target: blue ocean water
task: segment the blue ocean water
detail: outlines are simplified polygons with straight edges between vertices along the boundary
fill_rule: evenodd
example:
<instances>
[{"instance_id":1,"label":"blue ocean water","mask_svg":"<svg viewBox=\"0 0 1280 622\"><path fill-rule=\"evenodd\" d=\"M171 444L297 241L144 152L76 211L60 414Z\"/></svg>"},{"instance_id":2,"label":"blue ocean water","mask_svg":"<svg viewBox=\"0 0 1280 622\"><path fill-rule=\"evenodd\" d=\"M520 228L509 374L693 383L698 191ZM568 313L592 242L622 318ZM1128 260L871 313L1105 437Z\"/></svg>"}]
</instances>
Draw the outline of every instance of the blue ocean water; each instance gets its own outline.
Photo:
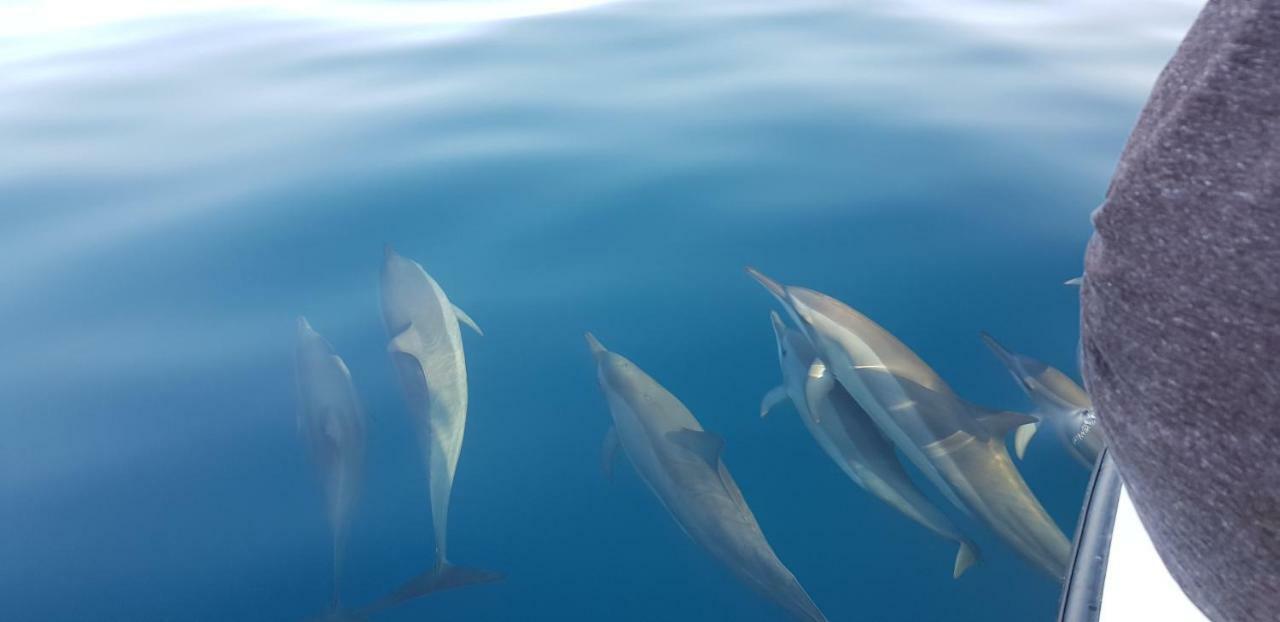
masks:
<instances>
[{"instance_id":1,"label":"blue ocean water","mask_svg":"<svg viewBox=\"0 0 1280 622\"><path fill-rule=\"evenodd\" d=\"M1150 0L1119 8L1099 1L803 2L315 2L266 6L230 0L180 10L166 3L18 3L0 9L0 587L0 620L300 620L324 613L330 590L329 538L321 490L296 427L292 358L294 317L304 313L345 359L370 417L367 479L349 541L344 600L367 603L429 566L433 546L422 461L390 362L378 306L378 275L384 243L419 261L487 333L465 338L472 404L451 507L450 550L455 561L504 572L504 582L434 595L384 612L377 620L781 620L781 616L690 543L628 466L610 483L600 475L598 450L610 420L581 334L588 330L647 370L726 441L725 460L777 552L831 620L1053 620L1059 590L970 520L987 558L958 581L949 578L954 549L854 487L822 453L787 407L760 421L759 398L779 381L766 294L742 272L746 264L842 298L896 333L968 399L1008 409L1030 407L976 335L986 329L1013 348L1074 372L1077 302L1062 280L1078 274L1089 220L1147 90L1195 12L1194 3ZM1021 472L1059 525L1070 535L1087 475L1045 433L1033 443Z\"/></svg>"}]
</instances>

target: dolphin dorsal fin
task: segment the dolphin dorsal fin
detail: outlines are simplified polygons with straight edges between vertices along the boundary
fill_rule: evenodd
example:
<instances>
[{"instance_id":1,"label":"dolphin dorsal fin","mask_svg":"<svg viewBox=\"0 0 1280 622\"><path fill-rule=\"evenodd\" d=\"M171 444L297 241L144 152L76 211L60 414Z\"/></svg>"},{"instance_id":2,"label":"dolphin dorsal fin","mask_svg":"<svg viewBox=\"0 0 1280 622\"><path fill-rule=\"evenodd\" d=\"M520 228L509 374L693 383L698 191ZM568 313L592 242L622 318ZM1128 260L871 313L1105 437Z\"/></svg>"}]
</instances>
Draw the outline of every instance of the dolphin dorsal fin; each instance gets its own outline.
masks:
<instances>
[{"instance_id":1,"label":"dolphin dorsal fin","mask_svg":"<svg viewBox=\"0 0 1280 622\"><path fill-rule=\"evenodd\" d=\"M724 446L723 439L717 435L709 432L685 428L668 432L666 436L668 440L698 456L714 469L718 466Z\"/></svg>"},{"instance_id":2,"label":"dolphin dorsal fin","mask_svg":"<svg viewBox=\"0 0 1280 622\"><path fill-rule=\"evenodd\" d=\"M773 408L787 399L787 393L784 386L777 386L767 392L763 398L760 407L760 417L763 418L770 413Z\"/></svg>"},{"instance_id":3,"label":"dolphin dorsal fin","mask_svg":"<svg viewBox=\"0 0 1280 622\"><path fill-rule=\"evenodd\" d=\"M981 557L981 553L974 543L967 541L961 541L954 565L953 570L953 579L957 579L970 567L979 561Z\"/></svg>"},{"instance_id":4,"label":"dolphin dorsal fin","mask_svg":"<svg viewBox=\"0 0 1280 622\"><path fill-rule=\"evenodd\" d=\"M1014 444L1015 450L1015 454L1019 460L1023 459L1028 445L1032 438L1036 434L1039 423L1030 423L1018 427L1015 433L1015 439Z\"/></svg>"},{"instance_id":5,"label":"dolphin dorsal fin","mask_svg":"<svg viewBox=\"0 0 1280 622\"><path fill-rule=\"evenodd\" d=\"M601 467L606 479L612 480L617 453L619 446L619 442L615 426L610 426L605 436L602 447Z\"/></svg>"},{"instance_id":6,"label":"dolphin dorsal fin","mask_svg":"<svg viewBox=\"0 0 1280 622\"><path fill-rule=\"evenodd\" d=\"M1002 438L1014 429L1026 425L1038 423L1038 419L1029 415L1008 411L999 411L970 403L968 405L979 423L995 437Z\"/></svg>"},{"instance_id":7,"label":"dolphin dorsal fin","mask_svg":"<svg viewBox=\"0 0 1280 622\"><path fill-rule=\"evenodd\" d=\"M459 322L466 325L476 332L479 336L484 336L483 332L468 314L456 305L451 305L455 315Z\"/></svg>"}]
</instances>

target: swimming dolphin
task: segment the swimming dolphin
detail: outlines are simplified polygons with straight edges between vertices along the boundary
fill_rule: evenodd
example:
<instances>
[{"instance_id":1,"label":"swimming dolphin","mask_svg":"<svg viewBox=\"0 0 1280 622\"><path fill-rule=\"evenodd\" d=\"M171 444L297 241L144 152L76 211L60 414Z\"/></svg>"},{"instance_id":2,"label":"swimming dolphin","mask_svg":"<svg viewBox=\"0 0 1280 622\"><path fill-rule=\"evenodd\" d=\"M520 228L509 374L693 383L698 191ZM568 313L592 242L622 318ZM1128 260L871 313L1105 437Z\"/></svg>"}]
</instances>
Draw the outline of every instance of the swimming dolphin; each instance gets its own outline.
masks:
<instances>
[{"instance_id":1,"label":"swimming dolphin","mask_svg":"<svg viewBox=\"0 0 1280 622\"><path fill-rule=\"evenodd\" d=\"M620 445L639 475L686 534L746 584L787 611L794 619L806 622L821 622L827 620L772 550L721 457L723 442L716 435L706 432L687 408L673 395L629 360L607 350L588 332L586 338L597 365L597 377L608 403L614 424L606 436L606 463Z\"/></svg>"},{"instance_id":2,"label":"swimming dolphin","mask_svg":"<svg viewBox=\"0 0 1280 622\"><path fill-rule=\"evenodd\" d=\"M383 602L384 606L431 592L498 580L502 577L496 573L453 565L448 561L446 533L450 496L466 423L468 396L467 378L459 322L466 324L478 333L479 329L471 318L451 303L441 288L419 264L398 254L388 245L381 274L381 305L384 323L390 337L388 349L397 371L427 464L431 507L435 538L435 563L432 569L409 582Z\"/></svg>"},{"instance_id":3,"label":"swimming dolphin","mask_svg":"<svg viewBox=\"0 0 1280 622\"><path fill-rule=\"evenodd\" d=\"M347 366L325 339L312 328L305 317L298 317L297 322L295 357L295 376L299 407L297 425L308 444L325 489L328 515L332 536L333 586L330 606L332 616L340 613L340 585L343 554L352 511L360 490L366 445L366 420Z\"/></svg>"},{"instance_id":4,"label":"swimming dolphin","mask_svg":"<svg viewBox=\"0 0 1280 622\"><path fill-rule=\"evenodd\" d=\"M989 411L961 400L927 364L889 332L845 304L813 290L781 285L749 267L747 271L783 304L813 343L830 371L900 451L955 503L976 515L1030 563L1055 578L1062 579L1072 550L1069 542L1027 486L1009 456L1003 440L1008 430L1035 420L1025 415Z\"/></svg>"},{"instance_id":5,"label":"swimming dolphin","mask_svg":"<svg viewBox=\"0 0 1280 622\"><path fill-rule=\"evenodd\" d=\"M1097 422L1090 399L1082 388L1059 370L1035 359L1008 351L985 331L980 337L1006 367L1020 387L1037 407L1032 415L1042 422L1047 420L1071 456L1087 468L1092 469L1101 450L1106 444L1105 434ZM1020 459L1024 456L1026 446L1036 431L1038 422L1019 427L1015 435L1015 452Z\"/></svg>"},{"instance_id":6,"label":"swimming dolphin","mask_svg":"<svg viewBox=\"0 0 1280 622\"><path fill-rule=\"evenodd\" d=\"M767 393L761 407L762 416L780 401L789 398L808 430L824 451L841 469L855 483L887 504L941 537L957 542L959 547L953 568L953 578L957 578L980 558L977 545L962 535L952 523L913 483L896 455L894 448L866 413L831 374L803 333L786 326L776 312L771 313L784 384Z\"/></svg>"}]
</instances>

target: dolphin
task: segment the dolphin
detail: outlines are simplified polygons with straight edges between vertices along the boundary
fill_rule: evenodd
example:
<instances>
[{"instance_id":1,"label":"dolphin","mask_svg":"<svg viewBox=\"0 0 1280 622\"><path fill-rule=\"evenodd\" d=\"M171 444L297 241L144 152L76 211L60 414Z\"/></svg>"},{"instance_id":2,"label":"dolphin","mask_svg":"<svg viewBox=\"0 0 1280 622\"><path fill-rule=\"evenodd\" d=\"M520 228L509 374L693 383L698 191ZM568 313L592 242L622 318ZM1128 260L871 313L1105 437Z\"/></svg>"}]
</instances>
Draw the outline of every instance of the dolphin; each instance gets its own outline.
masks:
<instances>
[{"instance_id":1,"label":"dolphin","mask_svg":"<svg viewBox=\"0 0 1280 622\"><path fill-rule=\"evenodd\" d=\"M1042 422L1047 421L1071 456L1087 468L1092 469L1102 448L1106 445L1105 433L1099 425L1089 397L1081 387L1059 370L1033 358L1010 352L985 331L980 337L1006 367L1020 387L1036 406L1032 415ZM1020 459L1024 456L1026 447L1039 424L1033 423L1019 427L1015 435L1015 452Z\"/></svg>"},{"instance_id":2,"label":"dolphin","mask_svg":"<svg viewBox=\"0 0 1280 622\"><path fill-rule=\"evenodd\" d=\"M867 414L835 379L802 332L786 326L776 312L771 313L784 384L769 392L762 403L761 416L788 397L810 433L825 452L851 480L874 496L941 537L956 542L959 546L953 569L953 578L957 578L980 558L979 549L972 541L962 535L947 517L914 484L896 455L893 445L884 436Z\"/></svg>"},{"instance_id":3,"label":"dolphin","mask_svg":"<svg viewBox=\"0 0 1280 622\"><path fill-rule=\"evenodd\" d=\"M705 431L689 410L673 395L628 359L609 351L589 333L585 336L597 366L597 375L614 423L605 439L605 461L608 465L619 447L680 528L701 547L730 570L741 581L785 610L792 618L804 622L821 622L827 620L792 574L775 555L721 457L723 442L718 436Z\"/></svg>"},{"instance_id":4,"label":"dolphin","mask_svg":"<svg viewBox=\"0 0 1280 622\"><path fill-rule=\"evenodd\" d=\"M332 616L341 613L340 586L343 553L353 508L360 490L366 447L366 420L349 371L342 358L335 353L330 343L314 330L305 317L298 317L297 322L295 357L295 376L299 407L297 427L308 443L313 461L320 474L327 498L327 512L332 535L333 586L330 607Z\"/></svg>"},{"instance_id":5,"label":"dolphin","mask_svg":"<svg viewBox=\"0 0 1280 622\"><path fill-rule=\"evenodd\" d=\"M466 324L479 334L480 330L469 316L451 303L441 288L419 264L398 254L387 245L381 276L381 306L384 323L390 337L388 351L396 368L426 461L435 541L435 559L433 568L404 585L380 604L384 606L432 592L501 579L498 573L452 565L448 560L446 535L449 502L466 422L468 398L467 378L459 323Z\"/></svg>"},{"instance_id":6,"label":"dolphin","mask_svg":"<svg viewBox=\"0 0 1280 622\"><path fill-rule=\"evenodd\" d=\"M961 400L937 374L911 350L878 324L837 300L812 290L782 285L749 267L748 272L782 303L813 343L829 370L899 450L929 478L953 503L977 516L1032 565L1057 579L1064 578L1071 551L1071 544L1038 501L1012 462L1003 440L1007 431L1035 420L1025 415L988 410Z\"/></svg>"}]
</instances>

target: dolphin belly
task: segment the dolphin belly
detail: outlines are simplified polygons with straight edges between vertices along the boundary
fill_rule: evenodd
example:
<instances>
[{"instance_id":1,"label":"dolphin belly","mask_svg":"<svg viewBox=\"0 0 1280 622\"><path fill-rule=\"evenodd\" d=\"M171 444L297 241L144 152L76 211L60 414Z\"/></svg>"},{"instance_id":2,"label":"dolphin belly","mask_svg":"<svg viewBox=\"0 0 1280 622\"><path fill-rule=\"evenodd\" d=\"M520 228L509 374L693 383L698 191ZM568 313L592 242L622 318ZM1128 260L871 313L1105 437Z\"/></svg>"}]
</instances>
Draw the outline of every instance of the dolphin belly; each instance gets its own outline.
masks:
<instances>
[{"instance_id":1,"label":"dolphin belly","mask_svg":"<svg viewBox=\"0 0 1280 622\"><path fill-rule=\"evenodd\" d=\"M407 406L415 425L427 472L435 546L435 562L432 568L408 583L392 597L409 598L440 590L496 580L497 573L459 567L449 562L447 543L448 513L452 488L465 430L468 402L467 376L459 324L463 322L480 332L474 322L451 303L442 289L419 264L386 247L380 289L383 320L389 339L387 350L398 373Z\"/></svg>"}]
</instances>

